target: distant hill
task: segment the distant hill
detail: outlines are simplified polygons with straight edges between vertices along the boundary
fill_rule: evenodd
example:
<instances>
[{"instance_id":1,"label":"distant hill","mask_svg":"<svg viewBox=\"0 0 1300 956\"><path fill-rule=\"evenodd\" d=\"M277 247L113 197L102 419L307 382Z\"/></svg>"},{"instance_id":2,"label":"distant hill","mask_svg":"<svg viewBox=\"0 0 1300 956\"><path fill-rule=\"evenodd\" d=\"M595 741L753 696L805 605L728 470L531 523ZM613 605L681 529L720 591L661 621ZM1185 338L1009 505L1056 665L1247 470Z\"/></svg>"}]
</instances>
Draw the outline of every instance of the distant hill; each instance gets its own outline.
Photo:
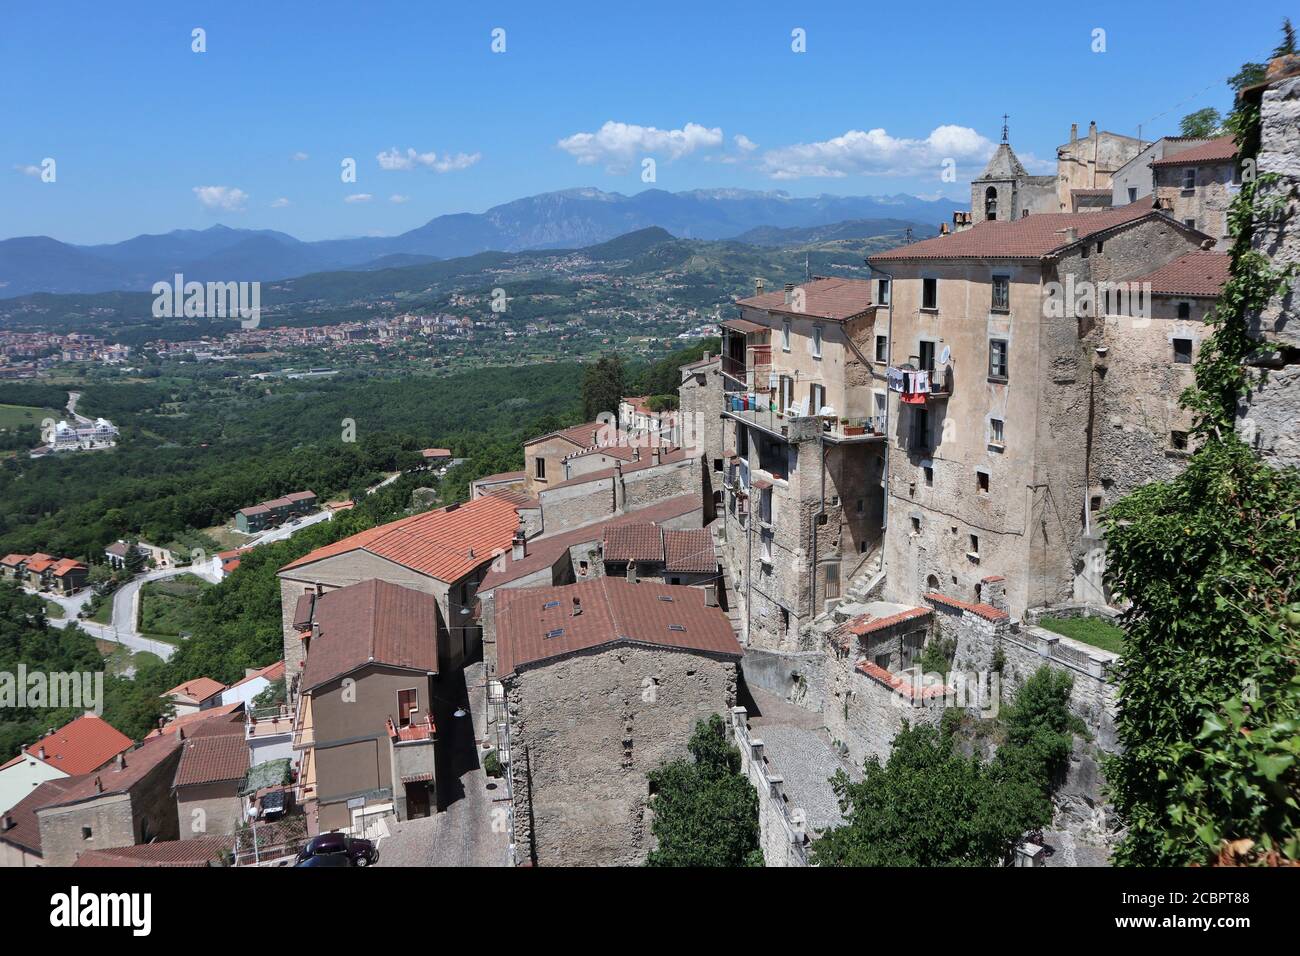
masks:
<instances>
[{"instance_id":1,"label":"distant hill","mask_svg":"<svg viewBox=\"0 0 1300 956\"><path fill-rule=\"evenodd\" d=\"M848 240L861 240L886 235L904 235L907 229L912 229L914 239L929 238L935 231L932 224L898 219L859 219L814 226L781 228L770 226L761 226L747 231L735 237L737 241L755 245L776 247L789 246L817 245Z\"/></svg>"},{"instance_id":2,"label":"distant hill","mask_svg":"<svg viewBox=\"0 0 1300 956\"><path fill-rule=\"evenodd\" d=\"M191 281L276 280L339 269L374 270L474 255L482 252L589 247L655 227L681 239L734 239L766 228L748 243L785 245L780 232L856 222L900 222L927 232L949 217L952 203L902 195L875 197L792 197L784 193L737 190L698 190L674 193L652 188L630 197L587 187L521 198L477 214L463 213L436 217L420 227L393 237L367 237L305 242L278 231L234 229L218 225L205 230L179 230L159 235L144 235L113 244L78 246L41 236L0 240L0 300L41 292L73 293L148 290L153 283L181 272ZM826 241L819 239L793 239L789 242Z\"/></svg>"}]
</instances>

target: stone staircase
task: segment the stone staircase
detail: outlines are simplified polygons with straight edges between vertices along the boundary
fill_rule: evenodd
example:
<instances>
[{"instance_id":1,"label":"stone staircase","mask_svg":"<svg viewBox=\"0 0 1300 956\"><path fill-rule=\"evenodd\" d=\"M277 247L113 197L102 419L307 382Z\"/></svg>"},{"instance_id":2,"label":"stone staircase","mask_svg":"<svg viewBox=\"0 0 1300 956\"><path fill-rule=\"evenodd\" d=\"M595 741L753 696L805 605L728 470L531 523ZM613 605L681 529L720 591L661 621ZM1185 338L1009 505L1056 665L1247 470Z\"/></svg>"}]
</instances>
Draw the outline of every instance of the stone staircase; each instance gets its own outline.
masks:
<instances>
[{"instance_id":1,"label":"stone staircase","mask_svg":"<svg viewBox=\"0 0 1300 956\"><path fill-rule=\"evenodd\" d=\"M812 649L820 648L832 632L845 622L866 612L866 603L874 600L885 580L885 573L881 567L883 557L882 544L878 544L869 554L849 583L839 599L827 604L823 612L802 628L800 634L802 646Z\"/></svg>"}]
</instances>

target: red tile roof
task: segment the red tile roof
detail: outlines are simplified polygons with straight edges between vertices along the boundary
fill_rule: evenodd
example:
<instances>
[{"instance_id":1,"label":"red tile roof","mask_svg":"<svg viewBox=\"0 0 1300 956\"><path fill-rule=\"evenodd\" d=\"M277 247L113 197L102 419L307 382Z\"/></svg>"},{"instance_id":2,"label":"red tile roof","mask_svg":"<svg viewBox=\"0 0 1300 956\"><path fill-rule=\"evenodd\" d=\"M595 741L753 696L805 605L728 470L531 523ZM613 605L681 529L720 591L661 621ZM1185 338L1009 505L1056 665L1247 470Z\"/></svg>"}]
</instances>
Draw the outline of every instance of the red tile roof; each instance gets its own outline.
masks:
<instances>
[{"instance_id":1,"label":"red tile roof","mask_svg":"<svg viewBox=\"0 0 1300 956\"><path fill-rule=\"evenodd\" d=\"M481 593L554 565L571 548L582 544L602 541L607 528L627 523L640 522L660 523L701 510L699 496L688 494L664 500L630 513L562 532L531 539L527 544L527 556L515 561L509 552L498 559L480 584L479 591Z\"/></svg>"},{"instance_id":2,"label":"red tile roof","mask_svg":"<svg viewBox=\"0 0 1300 956\"><path fill-rule=\"evenodd\" d=\"M741 333L745 335L756 334L767 334L772 331L769 327L744 319L729 319L718 324L721 328ZM740 303L747 303L749 300L739 300Z\"/></svg>"},{"instance_id":3,"label":"red tile roof","mask_svg":"<svg viewBox=\"0 0 1300 956\"><path fill-rule=\"evenodd\" d=\"M41 554L34 554L28 560L26 566L27 571L42 572L54 566L56 560L47 555Z\"/></svg>"},{"instance_id":4,"label":"red tile roof","mask_svg":"<svg viewBox=\"0 0 1300 956\"><path fill-rule=\"evenodd\" d=\"M424 458L450 458L452 453L449 449L441 448L425 448L421 453Z\"/></svg>"},{"instance_id":5,"label":"red tile roof","mask_svg":"<svg viewBox=\"0 0 1300 956\"><path fill-rule=\"evenodd\" d=\"M126 792L160 765L178 752L181 742L178 736L149 737L135 749L125 753L125 766L119 770L115 765L76 777L77 783L67 789L54 801L45 806L62 806L97 799L101 796Z\"/></svg>"},{"instance_id":6,"label":"red tile roof","mask_svg":"<svg viewBox=\"0 0 1300 956\"><path fill-rule=\"evenodd\" d=\"M74 559L66 558L57 562L52 569L54 576L58 577L62 577L75 570L88 570L85 564Z\"/></svg>"},{"instance_id":7,"label":"red tile roof","mask_svg":"<svg viewBox=\"0 0 1300 956\"><path fill-rule=\"evenodd\" d=\"M600 436L609 432L614 426L597 421L584 423L548 433L523 442L526 447L551 438L560 438L574 444L580 448L586 448L598 443Z\"/></svg>"},{"instance_id":8,"label":"red tile roof","mask_svg":"<svg viewBox=\"0 0 1300 956\"><path fill-rule=\"evenodd\" d=\"M92 714L87 714L42 737L23 751L36 759L42 747L45 754L43 762L70 775L83 774L103 766L119 753L130 749L132 741L102 718Z\"/></svg>"},{"instance_id":9,"label":"red tile roof","mask_svg":"<svg viewBox=\"0 0 1300 956\"><path fill-rule=\"evenodd\" d=\"M89 774L44 781L4 814L12 818L14 826L6 830L0 830L0 843L7 843L39 856L42 850L39 822L37 811L60 800L65 792L87 779Z\"/></svg>"},{"instance_id":10,"label":"red tile roof","mask_svg":"<svg viewBox=\"0 0 1300 956\"><path fill-rule=\"evenodd\" d=\"M187 698L197 703L201 703L226 689L226 685L207 677L198 677L178 685L164 692L160 697L170 697L177 696Z\"/></svg>"},{"instance_id":11,"label":"red tile roof","mask_svg":"<svg viewBox=\"0 0 1300 956\"><path fill-rule=\"evenodd\" d=\"M146 739L172 735L182 730L186 736L191 736L198 731L201 726L209 722L231 717L235 713L243 710L245 704L241 701L236 701L231 703L183 715L170 720L164 727L152 731L147 735Z\"/></svg>"},{"instance_id":12,"label":"red tile roof","mask_svg":"<svg viewBox=\"0 0 1300 956\"><path fill-rule=\"evenodd\" d=\"M900 695L914 700L917 696L917 684L912 680L895 674L865 659L857 662L855 670L879 682ZM948 689L945 685L936 683L920 686L920 698L926 699L944 696Z\"/></svg>"},{"instance_id":13,"label":"red tile roof","mask_svg":"<svg viewBox=\"0 0 1300 956\"><path fill-rule=\"evenodd\" d=\"M1186 296L1191 297L1216 298L1229 277L1230 257L1229 253L1209 251L1194 251L1180 257L1146 275L1130 280L1136 283L1149 283L1153 294Z\"/></svg>"},{"instance_id":14,"label":"red tile roof","mask_svg":"<svg viewBox=\"0 0 1300 956\"><path fill-rule=\"evenodd\" d=\"M312 640L303 673L303 689L308 691L370 663L434 673L439 669L437 642L439 613L437 601L432 595L375 579L371 579L323 594L316 600L314 617L320 631Z\"/></svg>"},{"instance_id":15,"label":"red tile roof","mask_svg":"<svg viewBox=\"0 0 1300 956\"><path fill-rule=\"evenodd\" d=\"M737 659L743 654L724 611L704 604L704 592L698 588L645 583L633 584L624 580L603 577L596 580L558 587L508 589L497 594L497 631L498 673L505 675L522 667L579 651L623 642L700 652ZM574 615L574 599L580 601L581 613Z\"/></svg>"},{"instance_id":16,"label":"red tile roof","mask_svg":"<svg viewBox=\"0 0 1300 956\"><path fill-rule=\"evenodd\" d=\"M503 483L515 481L523 481L527 479L527 473L523 471L508 472L496 473L491 475L483 476L474 480L475 484L496 483Z\"/></svg>"},{"instance_id":17,"label":"red tile roof","mask_svg":"<svg viewBox=\"0 0 1300 956\"><path fill-rule=\"evenodd\" d=\"M268 513L270 512L270 508L263 504L252 506L240 509L240 513L250 517L255 515Z\"/></svg>"},{"instance_id":18,"label":"red tile roof","mask_svg":"<svg viewBox=\"0 0 1300 956\"><path fill-rule=\"evenodd\" d=\"M231 724L233 731L194 737L184 741L173 785L177 787L243 780L250 766L249 748L245 739L242 724Z\"/></svg>"},{"instance_id":19,"label":"red tile roof","mask_svg":"<svg viewBox=\"0 0 1300 956\"><path fill-rule=\"evenodd\" d=\"M665 570L687 573L712 573L717 571L717 563L712 536L707 528L683 530L664 530L663 535Z\"/></svg>"},{"instance_id":20,"label":"red tile roof","mask_svg":"<svg viewBox=\"0 0 1300 956\"><path fill-rule=\"evenodd\" d=\"M828 277L818 277L797 286L796 292L803 291L803 307L796 310L793 304L786 304L784 289L739 300L739 305L786 315L822 318L842 322L866 313L873 308L872 284L869 280Z\"/></svg>"},{"instance_id":21,"label":"red tile roof","mask_svg":"<svg viewBox=\"0 0 1300 956\"><path fill-rule=\"evenodd\" d=\"M623 562L629 561L656 562L662 563L664 559L664 548L660 529L656 525L646 522L636 522L622 525L607 527L603 539L603 556L606 561Z\"/></svg>"},{"instance_id":22,"label":"red tile roof","mask_svg":"<svg viewBox=\"0 0 1300 956\"><path fill-rule=\"evenodd\" d=\"M1152 216L1160 216L1170 223L1174 222L1153 209L1151 197L1127 205L1083 213L1039 213L1009 221L998 220L980 222L968 229L906 245L868 257L870 262L918 259L986 258L1036 259L1065 248L1091 236ZM1072 228L1078 232L1075 240L1067 239L1066 230Z\"/></svg>"},{"instance_id":23,"label":"red tile roof","mask_svg":"<svg viewBox=\"0 0 1300 956\"><path fill-rule=\"evenodd\" d=\"M210 836L183 840L161 841L147 844L83 852L73 865L77 867L132 867L195 868L222 864L218 862L234 845L234 838L227 836Z\"/></svg>"},{"instance_id":24,"label":"red tile roof","mask_svg":"<svg viewBox=\"0 0 1300 956\"><path fill-rule=\"evenodd\" d=\"M285 662L281 660L254 671L228 687L232 689L250 681L260 678L273 682L285 677ZM308 625L311 619L308 618Z\"/></svg>"},{"instance_id":25,"label":"red tile roof","mask_svg":"<svg viewBox=\"0 0 1300 956\"><path fill-rule=\"evenodd\" d=\"M987 620L996 622L1009 619L1008 613L986 604L976 604L949 597L935 592L930 592L924 595L925 599L950 609L969 611Z\"/></svg>"},{"instance_id":26,"label":"red tile roof","mask_svg":"<svg viewBox=\"0 0 1300 956\"><path fill-rule=\"evenodd\" d=\"M662 465L678 463L688 459L685 451L680 448L661 450L660 460L655 462L651 453L643 453L639 460L632 461L621 467L622 474L627 474L647 468ZM539 494L545 494L559 489L610 478L616 474L616 469L612 467L598 470L562 481L542 489Z\"/></svg>"},{"instance_id":27,"label":"red tile roof","mask_svg":"<svg viewBox=\"0 0 1300 956\"><path fill-rule=\"evenodd\" d=\"M490 560L498 550L508 551L518 524L517 511L513 504L493 496L484 496L466 503L419 514L367 530L315 550L280 569L280 573L355 550L363 550L444 582L455 582Z\"/></svg>"},{"instance_id":28,"label":"red tile roof","mask_svg":"<svg viewBox=\"0 0 1300 956\"><path fill-rule=\"evenodd\" d=\"M1195 165L1229 161L1235 158L1238 152L1233 136L1227 135L1213 139L1206 143L1154 161L1149 165L1153 168Z\"/></svg>"},{"instance_id":29,"label":"red tile roof","mask_svg":"<svg viewBox=\"0 0 1300 956\"><path fill-rule=\"evenodd\" d=\"M317 498L316 494L310 490L293 492L286 495L285 499L294 502Z\"/></svg>"},{"instance_id":30,"label":"red tile roof","mask_svg":"<svg viewBox=\"0 0 1300 956\"><path fill-rule=\"evenodd\" d=\"M0 559L0 565L12 567L20 564L28 558L28 555L20 554L8 554L2 559Z\"/></svg>"},{"instance_id":31,"label":"red tile roof","mask_svg":"<svg viewBox=\"0 0 1300 956\"><path fill-rule=\"evenodd\" d=\"M933 612L928 608L910 608L903 611L882 617L876 617L870 614L863 614L848 621L835 630L832 640L844 647L850 646L849 637L863 638L871 634L880 632L900 624L919 619L931 617Z\"/></svg>"}]
</instances>

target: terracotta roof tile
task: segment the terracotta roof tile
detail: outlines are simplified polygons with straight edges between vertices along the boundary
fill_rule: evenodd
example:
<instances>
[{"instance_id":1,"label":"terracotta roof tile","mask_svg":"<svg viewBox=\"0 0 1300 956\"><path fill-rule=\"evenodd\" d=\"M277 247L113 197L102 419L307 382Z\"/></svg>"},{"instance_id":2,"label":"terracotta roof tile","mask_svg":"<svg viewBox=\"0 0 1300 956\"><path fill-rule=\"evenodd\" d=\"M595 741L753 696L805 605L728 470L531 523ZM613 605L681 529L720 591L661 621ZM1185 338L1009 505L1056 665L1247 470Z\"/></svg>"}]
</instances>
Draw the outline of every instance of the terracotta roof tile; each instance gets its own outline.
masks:
<instances>
[{"instance_id":1,"label":"terracotta roof tile","mask_svg":"<svg viewBox=\"0 0 1300 956\"><path fill-rule=\"evenodd\" d=\"M647 468L682 462L688 459L685 451L680 448L661 450L660 461L655 463L652 453L643 453L639 460L633 461L621 467L622 474L627 474ZM616 469L612 467L598 470L562 481L542 489L540 495L559 489L610 478L616 474Z\"/></svg>"},{"instance_id":2,"label":"terracotta roof tile","mask_svg":"<svg viewBox=\"0 0 1300 956\"><path fill-rule=\"evenodd\" d=\"M84 851L73 865L79 867L136 867L193 868L217 865L220 858L234 846L234 837L224 836L211 836L184 840L162 841L125 847Z\"/></svg>"},{"instance_id":3,"label":"terracotta roof tile","mask_svg":"<svg viewBox=\"0 0 1300 956\"><path fill-rule=\"evenodd\" d=\"M173 783L173 787L178 787L230 781L242 781L250 766L249 749L244 736L242 725L234 725L235 732L198 736L184 741L180 760Z\"/></svg>"},{"instance_id":4,"label":"terracotta roof tile","mask_svg":"<svg viewBox=\"0 0 1300 956\"><path fill-rule=\"evenodd\" d=\"M103 766L119 753L130 749L132 741L102 718L92 714L86 714L43 737L24 749L25 753L38 759L37 755L43 747L45 754L43 762L70 775L83 774Z\"/></svg>"},{"instance_id":5,"label":"terracotta roof tile","mask_svg":"<svg viewBox=\"0 0 1300 956\"><path fill-rule=\"evenodd\" d=\"M12 567L19 565L28 558L29 555L13 553L7 555L2 559L0 559L0 565Z\"/></svg>"},{"instance_id":6,"label":"terracotta roof tile","mask_svg":"<svg viewBox=\"0 0 1300 956\"><path fill-rule=\"evenodd\" d=\"M60 800L67 791L90 778L90 774L44 781L4 814L13 819L13 826L6 830L0 830L0 843L7 843L37 855L41 854L42 848L39 822L37 811Z\"/></svg>"},{"instance_id":7,"label":"terracotta roof tile","mask_svg":"<svg viewBox=\"0 0 1300 956\"><path fill-rule=\"evenodd\" d=\"M843 322L870 311L874 306L871 282L867 280L830 277L817 277L798 286L796 291L803 291L802 308L796 310L792 304L786 304L784 290L765 293L739 300L737 304L774 313L819 318Z\"/></svg>"},{"instance_id":8,"label":"terracotta roof tile","mask_svg":"<svg viewBox=\"0 0 1300 956\"><path fill-rule=\"evenodd\" d=\"M717 563L712 536L707 528L682 530L664 530L663 539L666 570L688 573L712 573L717 571Z\"/></svg>"},{"instance_id":9,"label":"terracotta roof tile","mask_svg":"<svg viewBox=\"0 0 1300 956\"><path fill-rule=\"evenodd\" d=\"M1037 259L1096 234L1152 216L1163 215L1153 209L1151 196L1130 204L1097 211L1078 213L1039 213L1009 221L984 221L962 231L906 245L868 257L870 262L917 259L988 258ZM1077 229L1077 240L1068 240L1065 230Z\"/></svg>"},{"instance_id":10,"label":"terracotta roof tile","mask_svg":"<svg viewBox=\"0 0 1300 956\"><path fill-rule=\"evenodd\" d=\"M1154 161L1149 164L1153 168L1183 166L1229 161L1235 158L1238 152L1233 136L1229 135L1215 138L1206 143Z\"/></svg>"},{"instance_id":11,"label":"terracotta roof tile","mask_svg":"<svg viewBox=\"0 0 1300 956\"><path fill-rule=\"evenodd\" d=\"M624 580L603 577L596 580L558 587L507 589L497 596L497 629L498 673L505 675L525 666L575 652L623 642L694 651L739 659L743 653L724 611L704 605L704 592L698 588L647 583L633 584ZM580 601L581 613L574 615L574 599Z\"/></svg>"},{"instance_id":12,"label":"terracotta roof tile","mask_svg":"<svg viewBox=\"0 0 1300 956\"><path fill-rule=\"evenodd\" d=\"M466 503L420 514L366 530L315 550L280 569L281 573L354 550L363 550L444 582L453 583L491 559L497 550L509 550L518 522L517 510L511 503L493 496L484 496Z\"/></svg>"},{"instance_id":13,"label":"terracotta roof tile","mask_svg":"<svg viewBox=\"0 0 1300 956\"><path fill-rule=\"evenodd\" d=\"M46 807L62 806L99 798L104 795L126 792L132 786L146 776L178 751L181 741L175 734L162 737L150 737L133 750L125 753L125 766L120 770L114 765L78 777L76 784L68 788L53 802Z\"/></svg>"},{"instance_id":14,"label":"terracotta roof tile","mask_svg":"<svg viewBox=\"0 0 1300 956\"><path fill-rule=\"evenodd\" d=\"M855 670L877 681L902 696L915 700L917 696L917 685L913 680L893 673L865 659L857 662ZM948 689L945 685L938 683L920 686L920 695L923 700L944 696Z\"/></svg>"},{"instance_id":15,"label":"terracotta roof tile","mask_svg":"<svg viewBox=\"0 0 1300 956\"><path fill-rule=\"evenodd\" d=\"M577 425L547 433L524 442L526 447L551 438L561 438L581 448L586 448L599 443L600 436L610 430L611 426L598 421L593 421Z\"/></svg>"},{"instance_id":16,"label":"terracotta roof tile","mask_svg":"<svg viewBox=\"0 0 1300 956\"><path fill-rule=\"evenodd\" d=\"M1146 275L1129 281L1137 283L1150 283L1152 294L1179 295L1191 297L1216 298L1229 278L1230 258L1229 253L1209 251L1194 251L1180 257Z\"/></svg>"},{"instance_id":17,"label":"terracotta roof tile","mask_svg":"<svg viewBox=\"0 0 1300 956\"><path fill-rule=\"evenodd\" d=\"M314 619L320 631L312 640L303 672L303 689L311 690L371 662L437 674L439 666L437 642L439 614L437 601L432 595L374 579L324 593L316 601Z\"/></svg>"},{"instance_id":18,"label":"terracotta roof tile","mask_svg":"<svg viewBox=\"0 0 1300 956\"><path fill-rule=\"evenodd\" d=\"M603 555L605 560L619 562L633 561L662 563L664 559L664 550L661 532L656 525L646 522L635 522L606 528L603 540Z\"/></svg>"},{"instance_id":19,"label":"terracotta roof tile","mask_svg":"<svg viewBox=\"0 0 1300 956\"><path fill-rule=\"evenodd\" d=\"M177 717L169 721L161 728L152 730L145 739L173 735L182 730L186 736L192 736L202 726L211 721L218 721L224 718L230 719L236 712L242 712L245 704L241 701L236 701L229 704L209 708Z\"/></svg>"},{"instance_id":20,"label":"terracotta roof tile","mask_svg":"<svg viewBox=\"0 0 1300 956\"><path fill-rule=\"evenodd\" d=\"M923 596L931 602L951 609L969 611L987 620L996 622L1009 619L1008 613L986 604L976 604L949 597L935 592L929 592Z\"/></svg>"},{"instance_id":21,"label":"terracotta roof tile","mask_svg":"<svg viewBox=\"0 0 1300 956\"><path fill-rule=\"evenodd\" d=\"M66 558L57 562L52 569L52 573L57 577L61 577L75 570L87 570L87 566L83 563L74 559Z\"/></svg>"},{"instance_id":22,"label":"terracotta roof tile","mask_svg":"<svg viewBox=\"0 0 1300 956\"><path fill-rule=\"evenodd\" d=\"M850 636L861 638L887 629L896 625L919 619L932 617L933 611L929 608L911 608L904 611L883 617L878 617L868 614L863 614L844 623L836 632L837 637L845 639Z\"/></svg>"},{"instance_id":23,"label":"terracotta roof tile","mask_svg":"<svg viewBox=\"0 0 1300 956\"><path fill-rule=\"evenodd\" d=\"M164 692L160 697L168 697L179 696L200 703L225 690L227 686L211 678L205 676L192 679L176 686Z\"/></svg>"}]
</instances>

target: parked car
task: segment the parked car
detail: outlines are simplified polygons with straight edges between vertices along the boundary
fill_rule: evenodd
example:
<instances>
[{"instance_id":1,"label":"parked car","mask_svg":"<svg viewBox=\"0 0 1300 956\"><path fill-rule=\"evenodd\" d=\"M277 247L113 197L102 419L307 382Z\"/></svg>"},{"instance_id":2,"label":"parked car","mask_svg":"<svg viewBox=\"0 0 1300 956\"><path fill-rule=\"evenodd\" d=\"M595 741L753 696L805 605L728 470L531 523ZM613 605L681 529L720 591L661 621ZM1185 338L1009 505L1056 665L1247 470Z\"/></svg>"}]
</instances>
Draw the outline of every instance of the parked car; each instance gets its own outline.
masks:
<instances>
[{"instance_id":1,"label":"parked car","mask_svg":"<svg viewBox=\"0 0 1300 956\"><path fill-rule=\"evenodd\" d=\"M313 856L295 863L295 867L349 867L353 866L346 854L338 853Z\"/></svg>"},{"instance_id":2,"label":"parked car","mask_svg":"<svg viewBox=\"0 0 1300 956\"><path fill-rule=\"evenodd\" d=\"M314 838L299 852L298 859L300 863L313 857L324 856L338 856L346 858L352 866L370 866L378 860L377 846L368 839L352 838L337 832L319 834Z\"/></svg>"}]
</instances>

